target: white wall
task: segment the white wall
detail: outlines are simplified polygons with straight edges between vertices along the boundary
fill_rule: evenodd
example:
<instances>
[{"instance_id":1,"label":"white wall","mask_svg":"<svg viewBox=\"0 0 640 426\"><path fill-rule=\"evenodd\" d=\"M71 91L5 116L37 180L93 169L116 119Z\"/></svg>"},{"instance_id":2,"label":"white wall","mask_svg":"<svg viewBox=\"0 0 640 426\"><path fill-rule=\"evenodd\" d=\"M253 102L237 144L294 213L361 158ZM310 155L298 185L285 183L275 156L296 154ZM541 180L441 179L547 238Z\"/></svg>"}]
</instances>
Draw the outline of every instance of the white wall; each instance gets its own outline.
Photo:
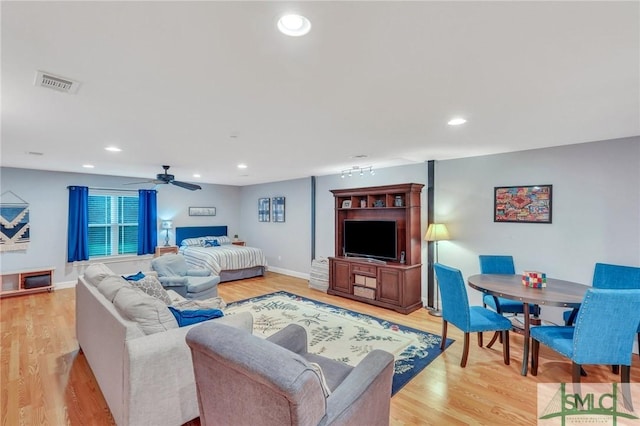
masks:
<instances>
[{"instance_id":1,"label":"white wall","mask_svg":"<svg viewBox=\"0 0 640 426\"><path fill-rule=\"evenodd\" d=\"M640 137L630 138L496 155L436 162L435 218L448 225L453 240L439 243L439 261L462 270L464 277L479 273L478 254L510 254L514 256L516 270L539 270L554 278L591 284L594 264L598 262L640 266ZM552 224L493 223L493 190L495 186L531 185L532 184L553 184ZM560 323L560 308L543 308L543 318ZM471 303L481 304L481 296L477 291L469 290Z\"/></svg>"},{"instance_id":2,"label":"white wall","mask_svg":"<svg viewBox=\"0 0 640 426\"><path fill-rule=\"evenodd\" d=\"M7 271L52 266L56 268L54 274L54 283L64 283L76 280L86 266L87 262L66 263L67 250L68 194L67 186L76 185L92 187L122 189L137 189L137 187L123 186L124 183L140 180L135 178L43 171L9 168L0 168L0 188L2 193L10 190L29 203L30 239L29 248L25 251L7 252L0 254L0 270ZM198 191L190 191L170 185L158 185L158 219L173 219L173 226L228 225L230 234L241 229L239 214L240 191L238 187L218 185L202 185L203 189ZM147 270L151 256L127 256L123 258L109 260L110 266L117 273L134 272L140 270ZM217 207L217 215L212 217L188 217L188 206L209 207ZM158 241L159 245L164 245L164 232L159 232ZM176 242L173 230L170 234L170 243Z\"/></svg>"}]
</instances>

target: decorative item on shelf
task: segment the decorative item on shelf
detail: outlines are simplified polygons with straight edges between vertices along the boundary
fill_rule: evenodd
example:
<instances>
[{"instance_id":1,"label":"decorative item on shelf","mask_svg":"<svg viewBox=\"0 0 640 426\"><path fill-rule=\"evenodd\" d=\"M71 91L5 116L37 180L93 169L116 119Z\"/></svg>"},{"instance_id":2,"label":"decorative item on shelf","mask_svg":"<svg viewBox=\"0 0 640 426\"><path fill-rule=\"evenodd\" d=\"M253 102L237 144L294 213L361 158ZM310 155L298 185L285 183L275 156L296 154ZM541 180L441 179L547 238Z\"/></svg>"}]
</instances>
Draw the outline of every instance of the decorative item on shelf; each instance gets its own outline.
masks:
<instances>
[{"instance_id":1,"label":"decorative item on shelf","mask_svg":"<svg viewBox=\"0 0 640 426\"><path fill-rule=\"evenodd\" d=\"M397 207L403 207L403 201L402 196L398 195L396 195L394 201L394 206Z\"/></svg>"},{"instance_id":2,"label":"decorative item on shelf","mask_svg":"<svg viewBox=\"0 0 640 426\"><path fill-rule=\"evenodd\" d=\"M385 207L385 203L384 200L378 199L380 200L375 200L373 205L375 206L373 207Z\"/></svg>"},{"instance_id":3,"label":"decorative item on shelf","mask_svg":"<svg viewBox=\"0 0 640 426\"><path fill-rule=\"evenodd\" d=\"M161 224L161 229L165 230L166 231L165 242L164 246L167 247L169 246L169 230L172 229L172 221L170 220L163 220Z\"/></svg>"},{"instance_id":4,"label":"decorative item on shelf","mask_svg":"<svg viewBox=\"0 0 640 426\"><path fill-rule=\"evenodd\" d=\"M362 208L366 208L367 204L366 198L365 200L364 198L360 200L360 207Z\"/></svg>"},{"instance_id":5,"label":"decorative item on shelf","mask_svg":"<svg viewBox=\"0 0 640 426\"><path fill-rule=\"evenodd\" d=\"M341 207L344 208L351 208L351 200L343 200L342 203Z\"/></svg>"},{"instance_id":6,"label":"decorative item on shelf","mask_svg":"<svg viewBox=\"0 0 640 426\"><path fill-rule=\"evenodd\" d=\"M360 175L360 176L364 176L365 171L371 175L375 175L375 173L372 167L373 166L352 166L352 168L343 170L341 172L341 178L345 178L345 176L351 177L356 173Z\"/></svg>"},{"instance_id":7,"label":"decorative item on shelf","mask_svg":"<svg viewBox=\"0 0 640 426\"><path fill-rule=\"evenodd\" d=\"M533 288L541 288L546 287L546 273L539 272L535 271L524 271L522 277L522 285Z\"/></svg>"},{"instance_id":8,"label":"decorative item on shelf","mask_svg":"<svg viewBox=\"0 0 640 426\"><path fill-rule=\"evenodd\" d=\"M424 239L428 241L435 241L435 263L438 263L438 242L441 241L450 239L449 233L445 224L437 223L433 223L429 225ZM434 272L433 276L436 281L435 290L435 300L434 307L428 311L432 316L443 316L439 306L439 284ZM433 269L433 264L429 266Z\"/></svg>"}]
</instances>

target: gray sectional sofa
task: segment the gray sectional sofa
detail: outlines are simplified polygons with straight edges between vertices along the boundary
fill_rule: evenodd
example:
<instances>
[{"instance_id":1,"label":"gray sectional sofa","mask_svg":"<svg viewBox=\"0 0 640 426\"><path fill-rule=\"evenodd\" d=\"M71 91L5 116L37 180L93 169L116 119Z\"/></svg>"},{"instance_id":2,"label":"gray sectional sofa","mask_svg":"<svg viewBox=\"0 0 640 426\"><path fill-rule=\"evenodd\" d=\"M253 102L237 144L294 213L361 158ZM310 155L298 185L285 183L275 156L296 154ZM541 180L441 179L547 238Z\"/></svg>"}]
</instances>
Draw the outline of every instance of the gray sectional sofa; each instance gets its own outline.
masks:
<instances>
[{"instance_id":1,"label":"gray sectional sofa","mask_svg":"<svg viewBox=\"0 0 640 426\"><path fill-rule=\"evenodd\" d=\"M199 416L198 402L190 350L185 341L185 335L193 326L179 328L166 303L141 291L133 291L124 279L115 274L103 264L93 264L87 268L83 276L79 277L76 289L76 332L79 345L87 360L117 425L180 425ZM210 320L252 331L253 321L251 314L237 315Z\"/></svg>"}]
</instances>

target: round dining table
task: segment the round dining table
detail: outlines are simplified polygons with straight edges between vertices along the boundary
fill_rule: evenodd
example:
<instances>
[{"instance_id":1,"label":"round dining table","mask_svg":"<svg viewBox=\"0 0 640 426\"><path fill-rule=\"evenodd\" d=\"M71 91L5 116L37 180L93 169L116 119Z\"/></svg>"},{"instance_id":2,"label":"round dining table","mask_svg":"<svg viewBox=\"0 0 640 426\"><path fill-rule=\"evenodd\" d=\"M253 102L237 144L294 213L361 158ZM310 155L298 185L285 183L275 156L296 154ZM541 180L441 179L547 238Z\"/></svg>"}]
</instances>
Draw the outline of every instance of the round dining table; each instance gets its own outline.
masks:
<instances>
[{"instance_id":1,"label":"round dining table","mask_svg":"<svg viewBox=\"0 0 640 426\"><path fill-rule=\"evenodd\" d=\"M523 285L523 276L518 274L479 274L468 277L468 285L472 288L493 296L519 301L523 302L524 320L524 343L521 375L527 376L530 339L530 329L531 321L530 304L541 306L551 306L573 308L579 307L589 286L574 282L550 278L546 278L546 287L536 288Z\"/></svg>"}]
</instances>

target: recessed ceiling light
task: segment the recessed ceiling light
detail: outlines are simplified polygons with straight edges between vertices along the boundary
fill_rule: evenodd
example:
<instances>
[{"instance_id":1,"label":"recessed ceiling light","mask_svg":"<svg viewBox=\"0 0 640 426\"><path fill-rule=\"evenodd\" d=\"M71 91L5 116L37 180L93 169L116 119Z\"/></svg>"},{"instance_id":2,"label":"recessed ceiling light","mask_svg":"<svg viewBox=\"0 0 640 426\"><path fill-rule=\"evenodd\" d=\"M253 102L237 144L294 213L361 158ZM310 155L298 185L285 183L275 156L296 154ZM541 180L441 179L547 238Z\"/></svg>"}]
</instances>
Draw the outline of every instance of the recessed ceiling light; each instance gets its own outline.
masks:
<instances>
[{"instance_id":1,"label":"recessed ceiling light","mask_svg":"<svg viewBox=\"0 0 640 426\"><path fill-rule=\"evenodd\" d=\"M460 125L466 123L466 119L462 118L454 118L449 121L448 120L448 125L457 126L455 125Z\"/></svg>"},{"instance_id":2,"label":"recessed ceiling light","mask_svg":"<svg viewBox=\"0 0 640 426\"><path fill-rule=\"evenodd\" d=\"M296 37L305 35L310 31L311 25L309 20L305 17L300 15L293 14L289 14L281 17L278 21L277 27L283 34Z\"/></svg>"},{"instance_id":3,"label":"recessed ceiling light","mask_svg":"<svg viewBox=\"0 0 640 426\"><path fill-rule=\"evenodd\" d=\"M119 148L114 146L109 146L104 149L111 152L119 152L123 151Z\"/></svg>"},{"instance_id":4,"label":"recessed ceiling light","mask_svg":"<svg viewBox=\"0 0 640 426\"><path fill-rule=\"evenodd\" d=\"M193 177L195 178L199 178L202 176L199 174L193 174Z\"/></svg>"},{"instance_id":5,"label":"recessed ceiling light","mask_svg":"<svg viewBox=\"0 0 640 426\"><path fill-rule=\"evenodd\" d=\"M248 166L246 164L242 163L240 164L239 165L238 163L237 168L242 169L246 169Z\"/></svg>"},{"instance_id":6,"label":"recessed ceiling light","mask_svg":"<svg viewBox=\"0 0 640 426\"><path fill-rule=\"evenodd\" d=\"M82 167L84 168L93 169L95 166L91 164L83 164Z\"/></svg>"}]
</instances>

